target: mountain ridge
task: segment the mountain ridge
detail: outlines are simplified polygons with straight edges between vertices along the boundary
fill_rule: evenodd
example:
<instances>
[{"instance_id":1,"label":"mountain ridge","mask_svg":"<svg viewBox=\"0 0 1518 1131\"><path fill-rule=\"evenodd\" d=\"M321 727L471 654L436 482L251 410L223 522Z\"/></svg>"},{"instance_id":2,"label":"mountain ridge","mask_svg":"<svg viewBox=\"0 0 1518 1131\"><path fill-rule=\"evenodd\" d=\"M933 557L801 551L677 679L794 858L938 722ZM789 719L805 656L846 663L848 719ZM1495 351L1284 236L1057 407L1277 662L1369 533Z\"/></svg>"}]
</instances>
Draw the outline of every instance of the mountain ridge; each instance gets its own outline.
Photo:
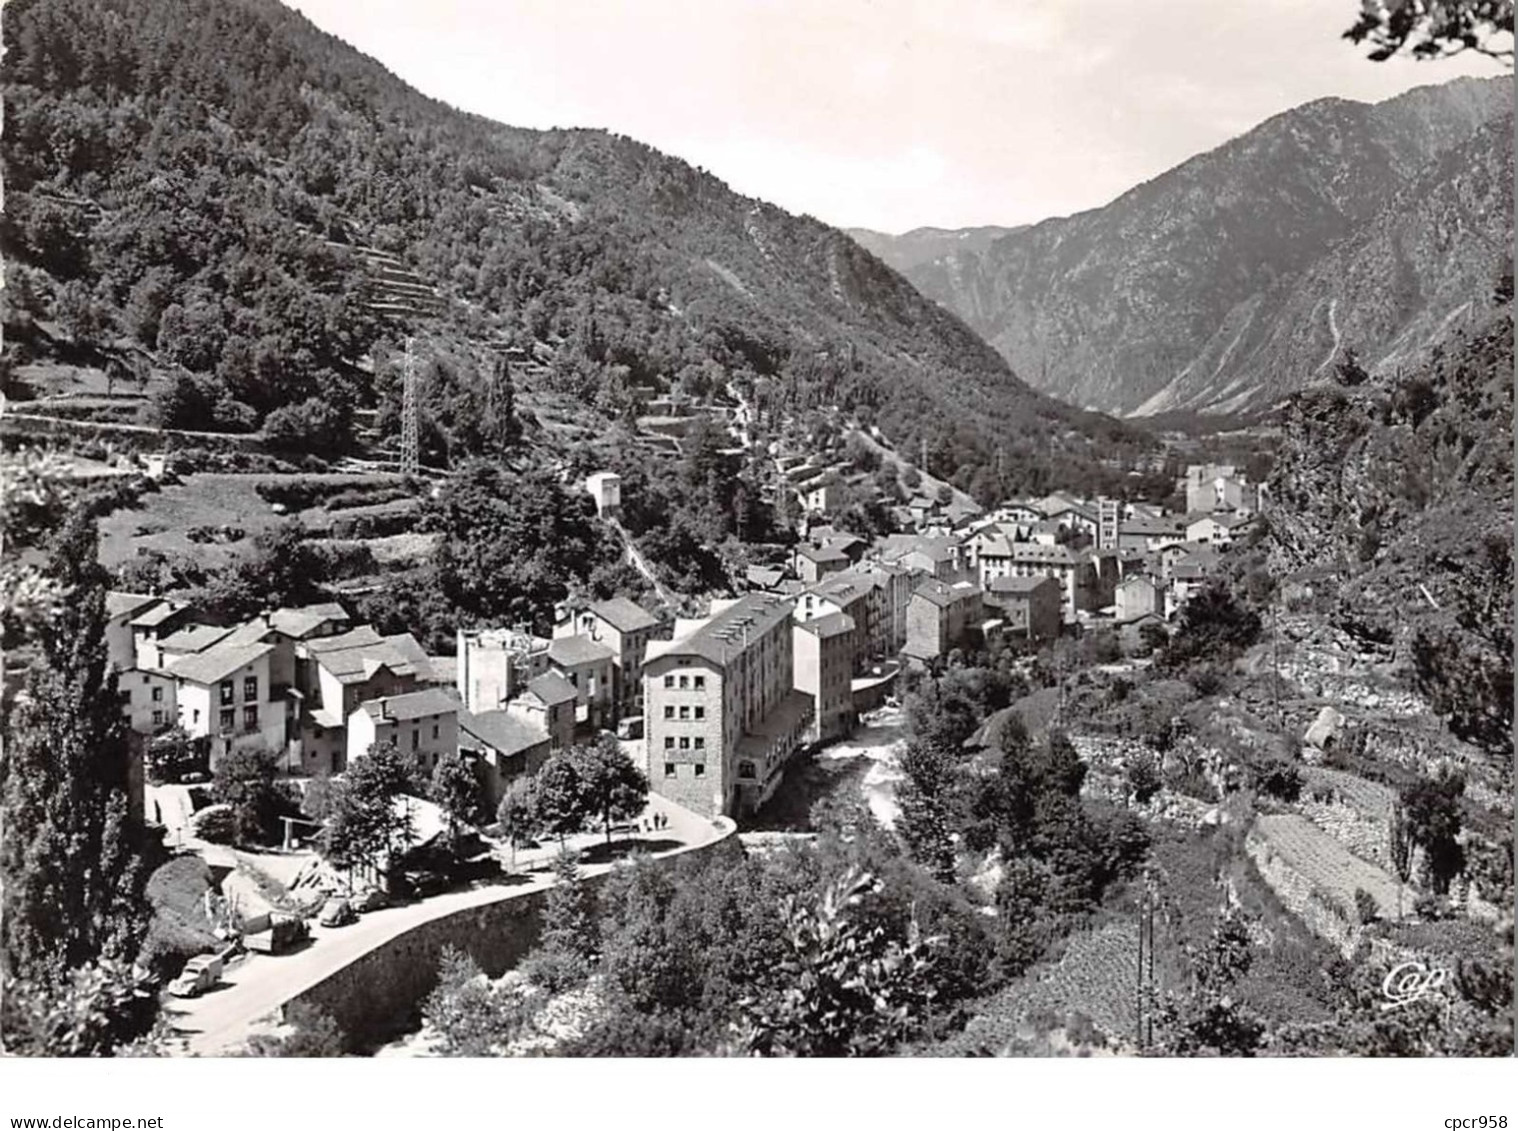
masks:
<instances>
[{"instance_id":1,"label":"mountain ridge","mask_svg":"<svg viewBox=\"0 0 1518 1131\"><path fill-rule=\"evenodd\" d=\"M1324 98L1274 116L1245 134L1134 187L1103 207L1041 222L993 241L980 253L955 254L910 268L906 274L925 294L958 313L1035 387L1082 405L1123 414L1169 410L1230 411L1271 401L1301 382L1296 356L1236 355L1201 380L1187 372L1203 365L1211 341L1215 366L1231 338L1258 315L1249 308L1283 292L1283 279L1303 275L1355 234L1438 159L1511 113L1511 79L1498 78L1420 87L1378 104ZM1511 196L1510 179L1497 178L1479 237L1482 250L1511 233L1511 223L1498 220Z\"/></svg>"}]
</instances>

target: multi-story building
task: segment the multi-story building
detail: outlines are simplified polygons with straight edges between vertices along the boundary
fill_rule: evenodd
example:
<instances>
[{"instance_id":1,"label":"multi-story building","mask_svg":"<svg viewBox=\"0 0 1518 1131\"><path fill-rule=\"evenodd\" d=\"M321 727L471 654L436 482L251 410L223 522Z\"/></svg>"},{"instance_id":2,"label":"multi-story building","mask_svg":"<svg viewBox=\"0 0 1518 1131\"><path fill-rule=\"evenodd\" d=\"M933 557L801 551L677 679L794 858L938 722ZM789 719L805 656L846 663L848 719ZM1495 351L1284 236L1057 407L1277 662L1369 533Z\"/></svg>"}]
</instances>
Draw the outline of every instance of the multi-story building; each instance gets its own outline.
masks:
<instances>
[{"instance_id":1,"label":"multi-story building","mask_svg":"<svg viewBox=\"0 0 1518 1131\"><path fill-rule=\"evenodd\" d=\"M984 589L984 603L988 613L994 612L1003 619L1003 633L1036 641L1048 641L1059 635L1063 619L1062 613L1063 595L1060 583L1053 578L1042 576L1016 577L1006 576L993 579Z\"/></svg>"},{"instance_id":2,"label":"multi-story building","mask_svg":"<svg viewBox=\"0 0 1518 1131\"><path fill-rule=\"evenodd\" d=\"M475 758L489 813L493 814L513 780L535 773L548 758L551 750L548 732L539 723L510 710L498 710L475 715L465 712L458 714L459 749Z\"/></svg>"},{"instance_id":3,"label":"multi-story building","mask_svg":"<svg viewBox=\"0 0 1518 1131\"><path fill-rule=\"evenodd\" d=\"M144 670L161 670L166 664L159 646L160 641L174 633L189 620L192 613L190 606L170 601L162 601L145 607L127 622L131 629L135 667Z\"/></svg>"},{"instance_id":4,"label":"multi-story building","mask_svg":"<svg viewBox=\"0 0 1518 1131\"><path fill-rule=\"evenodd\" d=\"M570 636L552 640L547 651L550 668L568 681L576 690L576 723L592 731L615 722L614 679L614 661L616 654L611 648L588 637Z\"/></svg>"},{"instance_id":5,"label":"multi-story building","mask_svg":"<svg viewBox=\"0 0 1518 1131\"><path fill-rule=\"evenodd\" d=\"M176 697L179 722L189 736L203 742L211 768L234 747L254 746L283 755L285 751L289 704L282 694L274 698L269 673L269 658L274 648L267 644L219 645L173 660L166 670L177 683Z\"/></svg>"},{"instance_id":6,"label":"multi-story building","mask_svg":"<svg viewBox=\"0 0 1518 1131\"><path fill-rule=\"evenodd\" d=\"M542 728L548 736L551 750L557 750L574 744L576 729L576 708L578 697L578 690L557 671L549 671L530 681L518 696L507 702L505 709L517 717Z\"/></svg>"},{"instance_id":7,"label":"multi-story building","mask_svg":"<svg viewBox=\"0 0 1518 1131\"><path fill-rule=\"evenodd\" d=\"M1144 574L1136 574L1126 578L1117 585L1115 617L1118 622L1124 622L1148 615L1163 616L1165 609L1164 588L1151 577Z\"/></svg>"},{"instance_id":8,"label":"multi-story building","mask_svg":"<svg viewBox=\"0 0 1518 1131\"><path fill-rule=\"evenodd\" d=\"M1047 547L1020 543L1013 546L1013 556L1006 576L1024 577L1047 576L1060 581L1064 594L1064 620L1072 624L1076 619L1077 611L1092 607L1092 600L1099 587L1096 569L1089 554L1062 546Z\"/></svg>"},{"instance_id":9,"label":"multi-story building","mask_svg":"<svg viewBox=\"0 0 1518 1131\"><path fill-rule=\"evenodd\" d=\"M850 616L839 612L831 612L795 623L793 634L793 683L796 690L808 696L812 702L812 722L806 737L813 742L827 741L850 733L857 722L852 699L852 679L856 664L856 623Z\"/></svg>"},{"instance_id":10,"label":"multi-story building","mask_svg":"<svg viewBox=\"0 0 1518 1131\"><path fill-rule=\"evenodd\" d=\"M612 651L615 716L635 715L640 711L642 688L640 672L648 643L661 628L661 620L623 596L595 603L569 616L555 630L555 637L580 636L605 645Z\"/></svg>"},{"instance_id":11,"label":"multi-story building","mask_svg":"<svg viewBox=\"0 0 1518 1131\"><path fill-rule=\"evenodd\" d=\"M730 814L754 809L774 791L787 760L806 741L813 701L793 687L793 601L770 593L752 593L733 602L716 602L709 618L677 626L675 639L650 643L644 669L645 733L649 780L654 790L698 812Z\"/></svg>"},{"instance_id":12,"label":"multi-story building","mask_svg":"<svg viewBox=\"0 0 1518 1131\"><path fill-rule=\"evenodd\" d=\"M909 658L925 662L931 662L946 656L951 650L971 644L971 631L979 628L983 619L982 591L979 586L966 582L952 584L930 579L921 582L914 591L907 611L907 640L902 653Z\"/></svg>"},{"instance_id":13,"label":"multi-story building","mask_svg":"<svg viewBox=\"0 0 1518 1131\"><path fill-rule=\"evenodd\" d=\"M1234 465L1188 465L1186 475L1177 486L1185 492L1188 512L1230 511L1243 516L1258 513L1261 503L1261 488L1248 482L1247 476Z\"/></svg>"},{"instance_id":14,"label":"multi-story building","mask_svg":"<svg viewBox=\"0 0 1518 1131\"><path fill-rule=\"evenodd\" d=\"M815 584L825 577L848 569L850 562L847 554L841 549L831 546L822 546L803 545L796 550L793 565L797 575L804 584Z\"/></svg>"},{"instance_id":15,"label":"multi-story building","mask_svg":"<svg viewBox=\"0 0 1518 1131\"><path fill-rule=\"evenodd\" d=\"M418 643L407 634L385 637L366 624L343 634L310 638L296 645L297 679L304 705L300 738L304 768L307 773L337 773L343 768L350 744L346 733L347 721L361 703L416 691L432 674Z\"/></svg>"},{"instance_id":16,"label":"multi-story building","mask_svg":"<svg viewBox=\"0 0 1518 1131\"><path fill-rule=\"evenodd\" d=\"M414 759L420 772L430 775L443 755L459 751L458 702L440 688L429 688L419 691L373 699L359 704L346 720L347 744L346 760L348 764L372 751L375 746L394 742L402 753Z\"/></svg>"},{"instance_id":17,"label":"multi-story building","mask_svg":"<svg viewBox=\"0 0 1518 1131\"><path fill-rule=\"evenodd\" d=\"M161 598L110 590L106 596L106 617L105 635L109 664L120 672L137 667L136 636L132 622L165 602Z\"/></svg>"},{"instance_id":18,"label":"multi-story building","mask_svg":"<svg viewBox=\"0 0 1518 1131\"><path fill-rule=\"evenodd\" d=\"M550 640L516 629L495 628L475 631L458 630L457 639L457 689L466 710L476 714L498 709L517 696L528 683L549 670L548 651Z\"/></svg>"}]
</instances>

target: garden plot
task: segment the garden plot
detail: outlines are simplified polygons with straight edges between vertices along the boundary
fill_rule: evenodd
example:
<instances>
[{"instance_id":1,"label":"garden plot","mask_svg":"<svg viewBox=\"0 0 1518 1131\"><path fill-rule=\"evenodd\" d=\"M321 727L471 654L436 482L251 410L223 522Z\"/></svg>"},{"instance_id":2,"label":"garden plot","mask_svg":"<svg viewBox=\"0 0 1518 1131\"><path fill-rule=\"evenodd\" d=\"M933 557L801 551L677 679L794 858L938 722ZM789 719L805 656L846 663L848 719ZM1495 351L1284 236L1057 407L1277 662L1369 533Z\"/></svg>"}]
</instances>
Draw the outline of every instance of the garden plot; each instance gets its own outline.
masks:
<instances>
[{"instance_id":1,"label":"garden plot","mask_svg":"<svg viewBox=\"0 0 1518 1131\"><path fill-rule=\"evenodd\" d=\"M1303 768L1303 788L1301 798L1295 805L1296 811L1333 836L1354 854L1385 869L1391 869L1389 825L1395 795L1391 789L1349 773L1322 767L1308 766Z\"/></svg>"},{"instance_id":2,"label":"garden plot","mask_svg":"<svg viewBox=\"0 0 1518 1131\"><path fill-rule=\"evenodd\" d=\"M1288 909L1319 934L1350 951L1361 933L1356 908L1356 891L1363 890L1375 901L1378 915L1388 920L1399 917L1399 884L1393 875L1347 850L1340 841L1298 813L1259 816L1246 841L1246 848L1261 874ZM1410 907L1415 894L1410 886L1401 893L1400 907Z\"/></svg>"}]
</instances>

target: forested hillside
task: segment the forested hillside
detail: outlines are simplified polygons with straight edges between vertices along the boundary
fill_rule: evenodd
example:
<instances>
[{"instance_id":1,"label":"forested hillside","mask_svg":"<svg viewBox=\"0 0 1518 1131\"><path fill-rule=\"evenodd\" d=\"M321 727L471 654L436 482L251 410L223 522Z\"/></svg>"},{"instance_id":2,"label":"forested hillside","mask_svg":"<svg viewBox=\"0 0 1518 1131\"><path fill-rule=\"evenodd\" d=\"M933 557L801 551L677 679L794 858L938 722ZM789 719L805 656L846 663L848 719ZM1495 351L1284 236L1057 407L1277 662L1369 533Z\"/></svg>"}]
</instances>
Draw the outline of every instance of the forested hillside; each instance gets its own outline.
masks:
<instances>
[{"instance_id":1,"label":"forested hillside","mask_svg":"<svg viewBox=\"0 0 1518 1131\"><path fill-rule=\"evenodd\" d=\"M1376 105L1326 98L1277 115L1240 137L1180 165L1101 208L1019 229L978 251L957 251L905 269L918 288L964 318L1036 388L1074 403L1119 413L1232 412L1265 407L1326 371L1340 347L1354 347L1370 369L1394 370L1444 334L1448 319L1485 295L1509 253L1512 233L1512 80L1463 80L1418 89Z\"/></svg>"},{"instance_id":2,"label":"forested hillside","mask_svg":"<svg viewBox=\"0 0 1518 1131\"><path fill-rule=\"evenodd\" d=\"M839 231L730 192L718 179L629 139L589 130L537 132L506 127L435 103L274 0L18 0L6 8L6 172L7 338L19 347L12 364L40 358L181 375L161 422L200 429L251 430L287 406L340 435L352 410L376 405L371 358L418 328L438 342L509 348L547 362L546 385L615 413L630 397L674 386L699 397L733 384L782 410L834 403L912 450L926 437L935 472L990 499L1056 459L1075 476L1095 472L1095 446L1110 460L1143 444L1111 421L1067 409L1028 389L990 348ZM1069 433L1056 458L1046 449L1049 434Z\"/></svg>"}]
</instances>

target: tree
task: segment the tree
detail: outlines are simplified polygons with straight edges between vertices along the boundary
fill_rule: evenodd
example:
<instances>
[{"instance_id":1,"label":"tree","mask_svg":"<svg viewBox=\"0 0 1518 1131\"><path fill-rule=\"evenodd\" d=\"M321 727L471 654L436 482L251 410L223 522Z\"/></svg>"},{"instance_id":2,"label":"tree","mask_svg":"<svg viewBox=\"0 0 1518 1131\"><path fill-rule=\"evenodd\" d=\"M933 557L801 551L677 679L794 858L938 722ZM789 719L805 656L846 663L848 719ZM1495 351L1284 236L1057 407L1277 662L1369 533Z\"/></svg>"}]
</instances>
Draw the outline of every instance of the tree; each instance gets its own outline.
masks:
<instances>
[{"instance_id":1,"label":"tree","mask_svg":"<svg viewBox=\"0 0 1518 1131\"><path fill-rule=\"evenodd\" d=\"M109 1056L149 1030L157 1010L157 993L144 971L123 961L99 958L42 981L6 976L0 995L0 1033L5 1051L11 1055L57 1057Z\"/></svg>"},{"instance_id":2,"label":"tree","mask_svg":"<svg viewBox=\"0 0 1518 1131\"><path fill-rule=\"evenodd\" d=\"M1367 55L1372 61L1382 62L1404 53L1420 60L1445 58L1468 51L1511 63L1513 56L1514 3L1510 0L1363 0L1360 18L1343 36L1358 45L1368 40L1374 49Z\"/></svg>"},{"instance_id":3,"label":"tree","mask_svg":"<svg viewBox=\"0 0 1518 1131\"><path fill-rule=\"evenodd\" d=\"M533 844L542 827L538 818L533 779L523 776L512 781L498 806L496 815L501 835L507 840L511 854L511 866L515 868L517 848Z\"/></svg>"},{"instance_id":4,"label":"tree","mask_svg":"<svg viewBox=\"0 0 1518 1131\"><path fill-rule=\"evenodd\" d=\"M750 1054L793 1056L863 1056L887 1054L924 1027L935 994L931 977L935 953L943 940L925 937L913 922L904 943L893 939L883 926L865 921L866 902L880 893L883 884L870 873L849 869L809 900L789 895L782 901L781 914L785 927L785 952L771 984L741 1002L740 1046Z\"/></svg>"},{"instance_id":5,"label":"tree","mask_svg":"<svg viewBox=\"0 0 1518 1131\"><path fill-rule=\"evenodd\" d=\"M473 769L456 749L445 753L438 759L429 784L429 797L446 812L448 841L456 850L464 826L475 822L480 806L480 783Z\"/></svg>"},{"instance_id":6,"label":"tree","mask_svg":"<svg viewBox=\"0 0 1518 1131\"><path fill-rule=\"evenodd\" d=\"M1140 805L1145 804L1159 792L1163 784L1158 760L1146 752L1133 759L1127 767L1127 776L1128 786L1135 802Z\"/></svg>"},{"instance_id":7,"label":"tree","mask_svg":"<svg viewBox=\"0 0 1518 1131\"><path fill-rule=\"evenodd\" d=\"M98 563L95 523L82 511L74 511L55 540L45 573L62 598L52 618L36 627L38 654L5 717L6 750L0 766L0 876L0 958L6 975L41 986L61 986L68 973L99 959L129 962L134 958L146 928L144 889L148 875L140 857L141 829L129 819L130 753L128 726L119 706L116 675L109 669L104 635L107 573Z\"/></svg>"},{"instance_id":8,"label":"tree","mask_svg":"<svg viewBox=\"0 0 1518 1131\"><path fill-rule=\"evenodd\" d=\"M646 775L624 753L615 739L603 735L595 745L573 747L569 753L578 774L583 806L587 814L599 818L603 824L607 843L611 843L612 824L631 820L641 813L646 803L649 787Z\"/></svg>"},{"instance_id":9,"label":"tree","mask_svg":"<svg viewBox=\"0 0 1518 1131\"><path fill-rule=\"evenodd\" d=\"M267 610L313 603L324 596L319 583L325 567L304 524L297 520L289 520L261 530L254 536L251 549L212 577L194 599L194 603L212 617L228 622L242 620Z\"/></svg>"},{"instance_id":10,"label":"tree","mask_svg":"<svg viewBox=\"0 0 1518 1131\"><path fill-rule=\"evenodd\" d=\"M539 768L534 780L533 793L535 799L534 810L537 822L543 831L558 838L562 849L565 837L583 831L594 814L587 806L587 792L577 761L569 751L558 751Z\"/></svg>"},{"instance_id":11,"label":"tree","mask_svg":"<svg viewBox=\"0 0 1518 1131\"><path fill-rule=\"evenodd\" d=\"M212 780L211 791L214 802L231 806L235 829L235 842L243 844L269 844L279 834L279 818L285 806L277 781L278 768L276 755L268 750L243 747L231 750L219 760Z\"/></svg>"},{"instance_id":12,"label":"tree","mask_svg":"<svg viewBox=\"0 0 1518 1131\"><path fill-rule=\"evenodd\" d=\"M524 964L524 971L533 982L552 992L558 992L583 982L589 975L599 948L599 933L596 922L594 893L584 882L572 854L561 851L554 863L555 882L546 899L543 915L543 926L538 945Z\"/></svg>"},{"instance_id":13,"label":"tree","mask_svg":"<svg viewBox=\"0 0 1518 1131\"><path fill-rule=\"evenodd\" d=\"M408 806L398 802L415 788L414 767L393 740L377 746L350 764L343 778L332 784L322 838L325 856L336 866L348 870L371 864L387 870L395 852L410 840L413 822Z\"/></svg>"},{"instance_id":14,"label":"tree","mask_svg":"<svg viewBox=\"0 0 1518 1131\"><path fill-rule=\"evenodd\" d=\"M1189 996L1169 995L1158 1011L1162 1050L1172 1056L1218 1055L1223 1056L1254 1056L1266 1031L1262 1021L1233 997L1236 983L1249 972L1253 957L1248 925L1240 909L1227 906L1218 912L1209 941L1201 948L1190 948L1192 987Z\"/></svg>"},{"instance_id":15,"label":"tree","mask_svg":"<svg viewBox=\"0 0 1518 1131\"><path fill-rule=\"evenodd\" d=\"M894 825L909 855L942 882L953 882L955 873L954 814L955 766L943 748L914 739L906 745L900 763L905 779L896 793L901 812Z\"/></svg>"},{"instance_id":16,"label":"tree","mask_svg":"<svg viewBox=\"0 0 1518 1131\"><path fill-rule=\"evenodd\" d=\"M1441 772L1432 777L1424 777L1403 790L1398 800L1406 822L1406 834L1412 843L1423 849L1424 868L1431 886L1436 894L1443 895L1448 892L1451 881L1465 869L1464 851L1458 840L1461 827L1460 798L1465 788L1465 777L1457 772Z\"/></svg>"},{"instance_id":17,"label":"tree","mask_svg":"<svg viewBox=\"0 0 1518 1131\"><path fill-rule=\"evenodd\" d=\"M311 397L301 402L276 408L264 420L263 431L271 446L285 451L336 456L348 451L352 440L352 419L343 402L329 397Z\"/></svg>"}]
</instances>

